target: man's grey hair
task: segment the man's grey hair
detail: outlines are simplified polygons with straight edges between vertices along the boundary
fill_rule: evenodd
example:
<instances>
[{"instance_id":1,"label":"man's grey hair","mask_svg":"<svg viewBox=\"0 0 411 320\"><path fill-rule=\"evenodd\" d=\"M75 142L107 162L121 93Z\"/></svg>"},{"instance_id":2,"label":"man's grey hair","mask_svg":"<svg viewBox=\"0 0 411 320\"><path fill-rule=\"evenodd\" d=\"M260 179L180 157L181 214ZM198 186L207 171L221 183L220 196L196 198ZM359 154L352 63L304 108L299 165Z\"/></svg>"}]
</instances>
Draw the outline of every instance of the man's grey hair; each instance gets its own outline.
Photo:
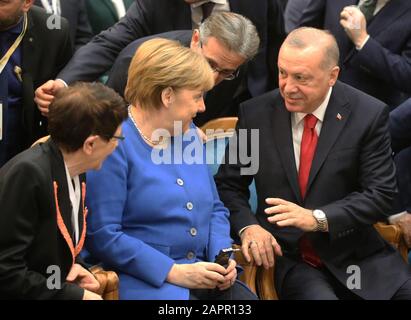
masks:
<instances>
[{"instance_id":1,"label":"man's grey hair","mask_svg":"<svg viewBox=\"0 0 411 320\"><path fill-rule=\"evenodd\" d=\"M328 30L324 30L308 27L302 27L292 31L287 37L284 42L286 45L300 49L304 49L311 46L316 47L316 46L324 48L324 58L321 63L320 67L324 69L332 68L338 65L339 61L339 49L335 38Z\"/></svg>"},{"instance_id":2,"label":"man's grey hair","mask_svg":"<svg viewBox=\"0 0 411 320\"><path fill-rule=\"evenodd\" d=\"M260 41L256 28L250 20L241 15L230 12L221 12L210 15L200 26L199 28L200 36L201 43L207 43L207 38L211 36L215 38L230 51L235 52L248 60L252 59L258 52Z\"/></svg>"}]
</instances>

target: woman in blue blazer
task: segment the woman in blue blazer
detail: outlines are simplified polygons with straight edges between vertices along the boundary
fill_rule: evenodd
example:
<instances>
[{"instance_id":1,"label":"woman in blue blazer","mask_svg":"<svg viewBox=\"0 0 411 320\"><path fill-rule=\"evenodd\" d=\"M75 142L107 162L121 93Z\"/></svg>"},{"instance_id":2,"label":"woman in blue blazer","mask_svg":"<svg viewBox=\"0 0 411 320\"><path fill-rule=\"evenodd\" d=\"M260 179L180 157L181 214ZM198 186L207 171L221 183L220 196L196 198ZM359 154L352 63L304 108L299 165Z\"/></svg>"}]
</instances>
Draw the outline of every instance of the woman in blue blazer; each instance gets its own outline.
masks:
<instances>
[{"instance_id":1,"label":"woman in blue blazer","mask_svg":"<svg viewBox=\"0 0 411 320\"><path fill-rule=\"evenodd\" d=\"M129 118L122 127L125 138L113 155L108 158L99 173L88 175L89 187L88 205L90 210L87 247L91 254L118 272L120 280L120 299L255 299L254 295L243 285L235 281L237 274L235 261L231 259L226 267L213 263L220 250L232 246L227 210L219 200L213 178L209 171L205 158L204 146L191 122L197 113L205 110L203 94L214 86L213 71L201 55L175 41L157 38L147 41L140 46L130 65L128 82L125 93L129 104Z\"/></svg>"}]
</instances>

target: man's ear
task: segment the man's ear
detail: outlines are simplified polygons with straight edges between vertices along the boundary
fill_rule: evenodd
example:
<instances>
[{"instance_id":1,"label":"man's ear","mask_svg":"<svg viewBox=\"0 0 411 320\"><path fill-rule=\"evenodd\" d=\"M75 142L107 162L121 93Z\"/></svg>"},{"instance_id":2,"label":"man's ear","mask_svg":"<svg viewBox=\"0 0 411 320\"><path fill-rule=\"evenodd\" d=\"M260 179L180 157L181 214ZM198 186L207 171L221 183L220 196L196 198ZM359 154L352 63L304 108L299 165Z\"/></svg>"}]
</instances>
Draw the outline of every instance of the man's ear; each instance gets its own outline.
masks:
<instances>
[{"instance_id":1,"label":"man's ear","mask_svg":"<svg viewBox=\"0 0 411 320\"><path fill-rule=\"evenodd\" d=\"M29 11L29 10L33 4L34 4L35 0L24 0L23 4L22 9L24 13Z\"/></svg>"},{"instance_id":2,"label":"man's ear","mask_svg":"<svg viewBox=\"0 0 411 320\"><path fill-rule=\"evenodd\" d=\"M94 135L90 136L84 141L83 146L83 152L87 155L91 155L93 152L95 145L96 141L98 137L97 135Z\"/></svg>"},{"instance_id":3,"label":"man's ear","mask_svg":"<svg viewBox=\"0 0 411 320\"><path fill-rule=\"evenodd\" d=\"M339 72L340 72L340 68L338 66L334 66L336 67L333 67L330 73L330 77L329 84L330 87L334 86L338 78Z\"/></svg>"},{"instance_id":4,"label":"man's ear","mask_svg":"<svg viewBox=\"0 0 411 320\"><path fill-rule=\"evenodd\" d=\"M200 48L200 34L199 29L194 29L192 35L190 46L191 49L197 52Z\"/></svg>"},{"instance_id":5,"label":"man's ear","mask_svg":"<svg viewBox=\"0 0 411 320\"><path fill-rule=\"evenodd\" d=\"M174 101L174 90L170 87L164 88L161 94L161 97L163 105L167 108L171 108L170 107Z\"/></svg>"}]
</instances>

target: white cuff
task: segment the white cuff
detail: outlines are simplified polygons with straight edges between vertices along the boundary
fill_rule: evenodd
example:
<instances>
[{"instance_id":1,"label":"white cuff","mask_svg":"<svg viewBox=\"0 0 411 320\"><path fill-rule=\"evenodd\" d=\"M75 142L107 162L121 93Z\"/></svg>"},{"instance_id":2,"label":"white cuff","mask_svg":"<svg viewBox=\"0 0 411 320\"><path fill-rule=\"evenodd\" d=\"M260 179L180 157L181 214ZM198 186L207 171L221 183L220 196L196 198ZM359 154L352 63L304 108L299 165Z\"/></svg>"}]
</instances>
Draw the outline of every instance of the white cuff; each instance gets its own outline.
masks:
<instances>
[{"instance_id":1,"label":"white cuff","mask_svg":"<svg viewBox=\"0 0 411 320\"><path fill-rule=\"evenodd\" d=\"M363 42L360 46L356 46L356 49L359 51L363 48L369 39L370 37L370 35L367 35L367 36Z\"/></svg>"},{"instance_id":2,"label":"white cuff","mask_svg":"<svg viewBox=\"0 0 411 320\"><path fill-rule=\"evenodd\" d=\"M67 89L68 85L67 84L64 80L60 79L56 79L56 81L61 81Z\"/></svg>"}]
</instances>

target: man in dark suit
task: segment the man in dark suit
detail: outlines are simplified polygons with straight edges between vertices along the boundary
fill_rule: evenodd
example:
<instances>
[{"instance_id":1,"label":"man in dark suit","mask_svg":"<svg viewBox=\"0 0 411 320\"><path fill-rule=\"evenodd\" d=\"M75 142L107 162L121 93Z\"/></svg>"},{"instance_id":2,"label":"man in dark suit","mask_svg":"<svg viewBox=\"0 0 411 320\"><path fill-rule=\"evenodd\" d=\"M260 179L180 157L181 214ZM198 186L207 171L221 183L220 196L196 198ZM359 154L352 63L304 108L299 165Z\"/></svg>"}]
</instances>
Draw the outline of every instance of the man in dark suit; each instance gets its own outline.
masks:
<instances>
[{"instance_id":1,"label":"man in dark suit","mask_svg":"<svg viewBox=\"0 0 411 320\"><path fill-rule=\"evenodd\" d=\"M91 27L89 22L84 0L35 0L35 5L39 6L46 9L47 13L66 18L69 24L70 31L70 35L72 46L75 51L90 41L93 35ZM57 2L57 7L52 5ZM53 11L57 8L57 12Z\"/></svg>"},{"instance_id":2,"label":"man in dark suit","mask_svg":"<svg viewBox=\"0 0 411 320\"><path fill-rule=\"evenodd\" d=\"M411 299L411 271L394 248L384 241L372 225L376 222L385 219L396 191L395 170L391 157L390 140L388 130L388 108L384 103L337 80L339 51L334 37L328 32L311 28L302 28L291 32L280 49L278 64L280 89L243 103L240 107L238 130L246 129L248 149L242 151L250 150L250 129L259 129L259 159L251 159L259 163L259 171L252 176L242 175L244 166L240 164L221 164L216 180L221 199L230 210L233 233L241 238L243 252L247 259L249 246L257 263L268 267L274 264L274 250L277 255L275 272L277 291L281 299ZM248 204L248 186L254 177L258 200L257 214L253 215ZM227 153L225 159L232 159ZM238 141L239 146L245 141Z\"/></svg>"},{"instance_id":3,"label":"man in dark suit","mask_svg":"<svg viewBox=\"0 0 411 320\"><path fill-rule=\"evenodd\" d=\"M116 148L121 132L120 124L127 118L127 111L124 107L124 101L112 90L100 84L80 83L60 92L51 107L49 120L50 140L26 150L12 159L0 169L0 299L23 299L102 300L95 292L99 289L99 284L92 274L83 267L79 254L85 241L87 209L84 205L86 193L85 174L86 170L99 169L105 158ZM76 123L75 127L67 124Z\"/></svg>"},{"instance_id":4,"label":"man in dark suit","mask_svg":"<svg viewBox=\"0 0 411 320\"><path fill-rule=\"evenodd\" d=\"M117 91L119 94L124 95L124 91L127 83L129 65L136 51L141 44L152 38L157 37L179 41L184 45L200 52L210 61L214 61L214 64L218 64L217 68L234 71L239 67L239 63L233 64L234 60L231 58L228 60L223 58L223 53L219 47L217 52L213 47L209 48L209 44L204 40L200 47L200 36L201 32L186 30L173 31L139 39L133 42L124 49L117 58L107 81L107 85ZM246 84L245 74L246 70L240 67L236 72L237 76L233 77L228 73L230 81L223 81L226 77L224 74L215 72L216 86L205 95L205 99L206 111L198 114L194 119L194 123L200 127L209 120L225 116L236 116L239 103L244 100L247 95L245 88ZM215 39L225 38L223 29L219 33L215 33ZM242 63L245 59L242 59L237 60Z\"/></svg>"},{"instance_id":5,"label":"man in dark suit","mask_svg":"<svg viewBox=\"0 0 411 320\"><path fill-rule=\"evenodd\" d=\"M310 0L303 12L299 26L314 26L331 31L336 38L341 52L340 61L341 71L340 80L385 102L392 108L396 107L411 95L411 42L411 2L407 0L372 1L368 0L343 0L339 1L329 0ZM358 3L361 9L355 8Z\"/></svg>"},{"instance_id":6,"label":"man in dark suit","mask_svg":"<svg viewBox=\"0 0 411 320\"><path fill-rule=\"evenodd\" d=\"M38 138L46 134L47 119L41 116L39 111L34 102L34 89L51 77L55 77L71 57L71 49L68 25L64 18L61 22L61 29L51 30L47 28L47 20L50 16L42 9L32 5L35 0L13 0L0 9L0 56L3 57L18 39L22 37L9 59L1 60L6 63L0 75L0 98L3 108L2 138L0 142L0 167L10 158L27 147ZM27 12L27 30L25 31L25 12Z\"/></svg>"},{"instance_id":7,"label":"man in dark suit","mask_svg":"<svg viewBox=\"0 0 411 320\"><path fill-rule=\"evenodd\" d=\"M411 96L411 34L411 1L407 0L343 0L339 1L327 0L310 0L303 12L299 25L316 26L329 30L335 35L341 52L340 61L341 70L340 80L387 103L391 110ZM393 213L400 212L411 206L411 189L407 175L402 173L407 172L411 161L411 148L407 148L398 153L394 159L397 169L397 175L399 194L392 209Z\"/></svg>"},{"instance_id":8,"label":"man in dark suit","mask_svg":"<svg viewBox=\"0 0 411 320\"><path fill-rule=\"evenodd\" d=\"M127 11L127 15L111 28L98 35L87 45L77 52L65 69L56 77L68 84L78 80L87 81L93 81L111 68L120 51L133 41L139 38L175 30L191 30L193 26L197 29L197 24L193 22L195 15L194 0L138 0ZM256 57L248 63L247 88L252 96L256 96L276 87L276 58L279 46L283 38L282 10L276 1L268 0L251 1L247 0L223 0L224 4L220 9L217 3L212 10L229 11L240 14L250 19L256 27L261 41L260 49ZM36 91L36 102L43 113L47 113L47 107L53 98L54 92L65 85L60 81L49 81Z\"/></svg>"}]
</instances>

